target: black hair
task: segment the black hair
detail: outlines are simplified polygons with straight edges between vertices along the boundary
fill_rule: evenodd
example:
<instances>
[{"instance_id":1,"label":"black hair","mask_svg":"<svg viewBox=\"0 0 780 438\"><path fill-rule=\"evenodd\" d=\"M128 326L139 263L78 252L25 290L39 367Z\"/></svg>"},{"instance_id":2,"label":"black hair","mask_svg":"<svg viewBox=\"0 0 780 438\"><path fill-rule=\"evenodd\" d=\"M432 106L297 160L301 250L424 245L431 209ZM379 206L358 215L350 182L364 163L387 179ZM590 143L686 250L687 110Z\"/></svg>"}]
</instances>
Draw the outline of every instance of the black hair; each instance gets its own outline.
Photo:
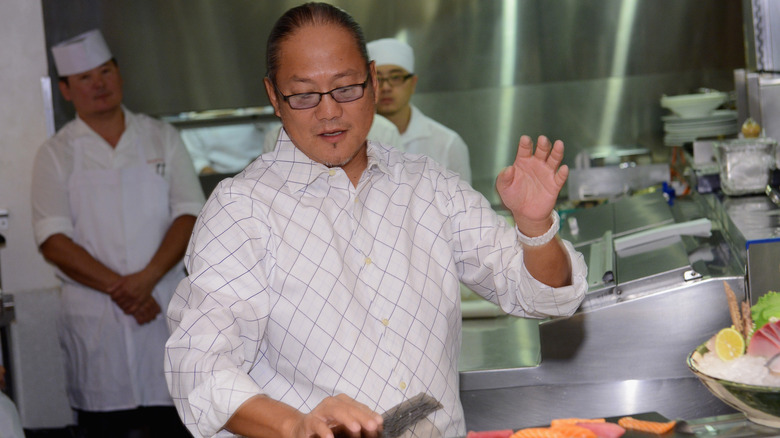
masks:
<instances>
[{"instance_id":1,"label":"black hair","mask_svg":"<svg viewBox=\"0 0 780 438\"><path fill-rule=\"evenodd\" d=\"M273 82L279 67L280 49L281 43L291 36L300 28L307 26L330 24L339 25L352 34L367 67L370 64L364 34L359 24L345 11L328 3L310 2L293 8L284 13L276 22L269 35L266 50L266 61L267 71L266 76Z\"/></svg>"},{"instance_id":2,"label":"black hair","mask_svg":"<svg viewBox=\"0 0 780 438\"><path fill-rule=\"evenodd\" d=\"M59 76L58 74L58 78L59 82L63 82L67 85L70 85L68 80L68 76ZM113 57L109 60L114 63L114 65L118 67L118 62L115 60L117 59Z\"/></svg>"}]
</instances>

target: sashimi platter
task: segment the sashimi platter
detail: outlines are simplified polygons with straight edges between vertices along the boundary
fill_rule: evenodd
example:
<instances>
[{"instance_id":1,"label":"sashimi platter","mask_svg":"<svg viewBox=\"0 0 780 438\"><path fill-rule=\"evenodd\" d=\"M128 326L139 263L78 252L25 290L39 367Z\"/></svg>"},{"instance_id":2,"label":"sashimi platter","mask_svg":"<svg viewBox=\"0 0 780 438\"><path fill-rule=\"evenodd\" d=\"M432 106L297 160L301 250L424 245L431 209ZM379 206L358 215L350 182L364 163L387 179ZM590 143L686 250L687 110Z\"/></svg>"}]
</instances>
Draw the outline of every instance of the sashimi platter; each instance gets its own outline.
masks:
<instances>
[{"instance_id":1,"label":"sashimi platter","mask_svg":"<svg viewBox=\"0 0 780 438\"><path fill-rule=\"evenodd\" d=\"M688 358L688 366L714 395L731 406L745 413L746 417L753 422L771 427L780 428L780 293L771 291L762 296L751 306L747 301L739 302L729 284L724 281L724 289L727 297L732 323L731 327L725 327L692 352Z\"/></svg>"}]
</instances>

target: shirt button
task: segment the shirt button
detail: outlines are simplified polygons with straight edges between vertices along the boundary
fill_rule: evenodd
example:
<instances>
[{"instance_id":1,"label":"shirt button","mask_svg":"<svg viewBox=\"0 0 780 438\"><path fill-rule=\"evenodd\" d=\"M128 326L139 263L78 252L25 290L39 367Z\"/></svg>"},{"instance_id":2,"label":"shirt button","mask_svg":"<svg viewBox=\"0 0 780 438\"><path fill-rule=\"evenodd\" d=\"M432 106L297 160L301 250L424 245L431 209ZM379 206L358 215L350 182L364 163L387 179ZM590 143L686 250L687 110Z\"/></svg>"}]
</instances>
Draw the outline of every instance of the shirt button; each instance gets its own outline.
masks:
<instances>
[{"instance_id":1,"label":"shirt button","mask_svg":"<svg viewBox=\"0 0 780 438\"><path fill-rule=\"evenodd\" d=\"M366 257L365 260L365 264L368 265L372 264L372 261L370 257Z\"/></svg>"},{"instance_id":2,"label":"shirt button","mask_svg":"<svg viewBox=\"0 0 780 438\"><path fill-rule=\"evenodd\" d=\"M359 203L359 199L357 196L354 200L354 203Z\"/></svg>"},{"instance_id":3,"label":"shirt button","mask_svg":"<svg viewBox=\"0 0 780 438\"><path fill-rule=\"evenodd\" d=\"M387 318L383 318L382 321L381 321L384 326L388 326L389 324L389 320Z\"/></svg>"},{"instance_id":4,"label":"shirt button","mask_svg":"<svg viewBox=\"0 0 780 438\"><path fill-rule=\"evenodd\" d=\"M330 169L329 172L329 176L335 176L336 174L336 170L334 169Z\"/></svg>"},{"instance_id":5,"label":"shirt button","mask_svg":"<svg viewBox=\"0 0 780 438\"><path fill-rule=\"evenodd\" d=\"M406 382L401 381L399 385L399 387L401 390L405 390L407 386Z\"/></svg>"}]
</instances>

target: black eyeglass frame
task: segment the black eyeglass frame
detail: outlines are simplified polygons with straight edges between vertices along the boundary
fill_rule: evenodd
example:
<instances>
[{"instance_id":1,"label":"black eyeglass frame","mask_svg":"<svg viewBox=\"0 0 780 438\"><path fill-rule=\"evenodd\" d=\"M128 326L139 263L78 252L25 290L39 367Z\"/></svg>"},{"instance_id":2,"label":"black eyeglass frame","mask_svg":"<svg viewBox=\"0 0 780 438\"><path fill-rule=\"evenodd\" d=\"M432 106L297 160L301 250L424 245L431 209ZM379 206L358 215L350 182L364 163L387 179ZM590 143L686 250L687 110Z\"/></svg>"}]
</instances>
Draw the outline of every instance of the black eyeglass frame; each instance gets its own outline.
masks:
<instances>
[{"instance_id":1,"label":"black eyeglass frame","mask_svg":"<svg viewBox=\"0 0 780 438\"><path fill-rule=\"evenodd\" d=\"M384 81L388 83L394 87L399 86L406 82L409 79L414 76L414 73L409 73L405 75L397 75L398 78L400 78L400 82L397 83L393 83L392 80L395 79L392 74L390 77L383 77L377 76L377 82L379 87L381 87Z\"/></svg>"},{"instance_id":2,"label":"black eyeglass frame","mask_svg":"<svg viewBox=\"0 0 780 438\"><path fill-rule=\"evenodd\" d=\"M353 102L358 100L365 96L365 90L371 78L370 70L367 74L366 79L363 83L353 84L335 88L326 92L317 92L315 91L303 93L299 93L288 95L284 95L278 88L275 81L271 81L276 91L289 106L291 109L298 110L303 110L317 107L321 103L323 95L329 95L338 103L344 103ZM290 98L293 98L297 96L303 96L305 95L318 95L317 101L311 106L295 108L290 102ZM360 87L362 92L361 92L360 96L347 100L340 100L333 95L334 92L351 87Z\"/></svg>"}]
</instances>

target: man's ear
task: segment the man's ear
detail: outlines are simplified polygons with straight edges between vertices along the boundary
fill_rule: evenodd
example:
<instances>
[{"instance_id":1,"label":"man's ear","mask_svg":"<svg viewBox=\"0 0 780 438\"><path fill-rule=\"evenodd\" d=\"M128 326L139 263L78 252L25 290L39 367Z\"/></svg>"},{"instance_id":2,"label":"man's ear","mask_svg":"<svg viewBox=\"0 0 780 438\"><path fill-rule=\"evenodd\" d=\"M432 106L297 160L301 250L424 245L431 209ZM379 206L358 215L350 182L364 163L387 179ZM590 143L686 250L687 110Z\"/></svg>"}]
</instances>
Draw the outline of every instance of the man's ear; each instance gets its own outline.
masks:
<instances>
[{"instance_id":1,"label":"man's ear","mask_svg":"<svg viewBox=\"0 0 780 438\"><path fill-rule=\"evenodd\" d=\"M377 105L379 98L379 88L377 75L375 61L372 60L369 65L369 68L372 86L373 91L374 95L374 104Z\"/></svg>"},{"instance_id":2,"label":"man's ear","mask_svg":"<svg viewBox=\"0 0 780 438\"><path fill-rule=\"evenodd\" d=\"M269 77L264 77L264 83L267 95L271 104L274 108L274 112L276 116L281 118L279 107L279 103L277 93L275 92L275 88Z\"/></svg>"},{"instance_id":3,"label":"man's ear","mask_svg":"<svg viewBox=\"0 0 780 438\"><path fill-rule=\"evenodd\" d=\"M59 88L61 93L63 97L66 101L71 101L71 96L70 92L69 85L66 78L66 80L59 80L58 83Z\"/></svg>"}]
</instances>

